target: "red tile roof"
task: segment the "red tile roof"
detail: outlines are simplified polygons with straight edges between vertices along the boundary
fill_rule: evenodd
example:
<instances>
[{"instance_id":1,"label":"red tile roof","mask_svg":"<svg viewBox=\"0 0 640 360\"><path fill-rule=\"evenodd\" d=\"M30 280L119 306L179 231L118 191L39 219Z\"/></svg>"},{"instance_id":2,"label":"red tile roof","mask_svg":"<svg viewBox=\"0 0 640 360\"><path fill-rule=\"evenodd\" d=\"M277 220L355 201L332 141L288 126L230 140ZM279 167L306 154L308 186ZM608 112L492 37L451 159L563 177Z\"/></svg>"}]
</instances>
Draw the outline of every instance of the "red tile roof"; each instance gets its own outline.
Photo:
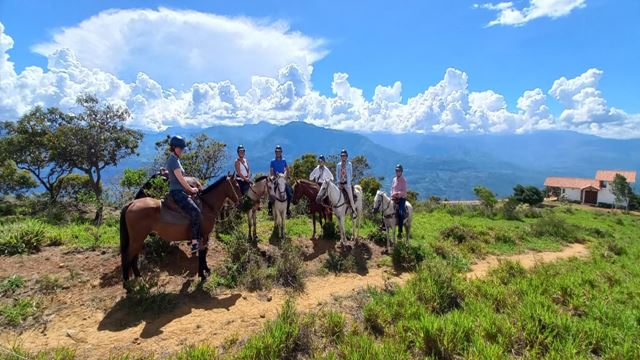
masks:
<instances>
[{"instance_id":1,"label":"red tile roof","mask_svg":"<svg viewBox=\"0 0 640 360\"><path fill-rule=\"evenodd\" d=\"M596 174L596 180L603 181L613 181L616 174L620 174L624 176L627 180L627 182L631 183L635 183L636 179L636 171L614 170L598 170Z\"/></svg>"},{"instance_id":2,"label":"red tile roof","mask_svg":"<svg viewBox=\"0 0 640 360\"><path fill-rule=\"evenodd\" d=\"M577 189L583 189L589 187L599 189L599 181L592 179L579 178L557 177L547 177L545 180L544 185L550 187L570 188Z\"/></svg>"}]
</instances>

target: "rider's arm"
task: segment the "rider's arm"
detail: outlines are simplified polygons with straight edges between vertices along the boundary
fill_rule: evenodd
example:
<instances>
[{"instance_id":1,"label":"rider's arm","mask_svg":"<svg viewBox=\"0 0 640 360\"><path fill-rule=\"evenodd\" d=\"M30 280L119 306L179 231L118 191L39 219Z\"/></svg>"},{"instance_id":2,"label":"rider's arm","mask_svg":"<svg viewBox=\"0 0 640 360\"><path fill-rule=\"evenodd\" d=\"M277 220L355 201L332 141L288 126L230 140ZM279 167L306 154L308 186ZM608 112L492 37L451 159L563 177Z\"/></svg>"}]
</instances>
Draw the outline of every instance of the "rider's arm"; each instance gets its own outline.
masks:
<instances>
[{"instance_id":1,"label":"rider's arm","mask_svg":"<svg viewBox=\"0 0 640 360\"><path fill-rule=\"evenodd\" d=\"M311 173L310 172L309 180L316 181L318 175L317 174L319 168L317 166L316 169L315 167Z\"/></svg>"},{"instance_id":2,"label":"rider's arm","mask_svg":"<svg viewBox=\"0 0 640 360\"><path fill-rule=\"evenodd\" d=\"M174 168L174 174L184 189L188 192L194 194L195 194L199 191L197 189L190 186L184 177L180 168L176 168L175 170Z\"/></svg>"},{"instance_id":3,"label":"rider's arm","mask_svg":"<svg viewBox=\"0 0 640 360\"><path fill-rule=\"evenodd\" d=\"M327 175L328 173L327 178L330 180L328 181L333 181L334 179L334 177L330 170L327 168L326 167L325 172Z\"/></svg>"},{"instance_id":4,"label":"rider's arm","mask_svg":"<svg viewBox=\"0 0 640 360\"><path fill-rule=\"evenodd\" d=\"M235 163L235 171L236 175L244 179L244 178L241 172L240 165L241 167L240 161L236 160Z\"/></svg>"},{"instance_id":5,"label":"rider's arm","mask_svg":"<svg viewBox=\"0 0 640 360\"><path fill-rule=\"evenodd\" d=\"M247 174L246 178L245 176L245 181L249 182L251 178L251 172L250 167L248 162L249 161L245 159Z\"/></svg>"}]
</instances>

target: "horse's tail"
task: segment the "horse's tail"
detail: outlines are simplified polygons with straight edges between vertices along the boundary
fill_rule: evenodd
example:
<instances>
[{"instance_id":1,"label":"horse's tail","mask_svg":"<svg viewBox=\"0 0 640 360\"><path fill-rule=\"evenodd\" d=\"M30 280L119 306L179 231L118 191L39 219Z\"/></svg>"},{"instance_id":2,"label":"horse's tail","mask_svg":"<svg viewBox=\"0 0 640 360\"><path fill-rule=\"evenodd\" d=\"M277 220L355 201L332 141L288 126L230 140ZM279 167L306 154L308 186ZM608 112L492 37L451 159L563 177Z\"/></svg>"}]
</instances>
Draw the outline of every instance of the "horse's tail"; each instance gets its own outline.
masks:
<instances>
[{"instance_id":1,"label":"horse's tail","mask_svg":"<svg viewBox=\"0 0 640 360\"><path fill-rule=\"evenodd\" d=\"M123 280L126 281L128 277L129 268L128 259L128 254L130 239L126 219L126 213L128 209L132 202L130 202L123 207L121 211L120 218L120 243L121 263L123 275Z\"/></svg>"}]
</instances>

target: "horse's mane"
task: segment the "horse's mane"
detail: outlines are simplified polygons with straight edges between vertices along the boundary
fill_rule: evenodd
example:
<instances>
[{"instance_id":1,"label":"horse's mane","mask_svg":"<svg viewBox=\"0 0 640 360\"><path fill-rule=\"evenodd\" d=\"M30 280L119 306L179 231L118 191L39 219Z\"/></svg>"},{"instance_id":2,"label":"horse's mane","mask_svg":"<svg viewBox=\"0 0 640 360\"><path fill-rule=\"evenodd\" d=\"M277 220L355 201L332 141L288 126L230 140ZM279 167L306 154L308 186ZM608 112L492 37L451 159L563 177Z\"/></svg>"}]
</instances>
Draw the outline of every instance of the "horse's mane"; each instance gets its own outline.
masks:
<instances>
[{"instance_id":1,"label":"horse's mane","mask_svg":"<svg viewBox=\"0 0 640 360\"><path fill-rule=\"evenodd\" d=\"M225 181L227 177L226 178L226 175L223 176L213 183L205 188L202 192L201 195L205 195L213 190Z\"/></svg>"},{"instance_id":2,"label":"horse's mane","mask_svg":"<svg viewBox=\"0 0 640 360\"><path fill-rule=\"evenodd\" d=\"M255 179L254 182L255 183L259 182L267 178L267 177L268 176L264 175L262 176L261 176Z\"/></svg>"}]
</instances>

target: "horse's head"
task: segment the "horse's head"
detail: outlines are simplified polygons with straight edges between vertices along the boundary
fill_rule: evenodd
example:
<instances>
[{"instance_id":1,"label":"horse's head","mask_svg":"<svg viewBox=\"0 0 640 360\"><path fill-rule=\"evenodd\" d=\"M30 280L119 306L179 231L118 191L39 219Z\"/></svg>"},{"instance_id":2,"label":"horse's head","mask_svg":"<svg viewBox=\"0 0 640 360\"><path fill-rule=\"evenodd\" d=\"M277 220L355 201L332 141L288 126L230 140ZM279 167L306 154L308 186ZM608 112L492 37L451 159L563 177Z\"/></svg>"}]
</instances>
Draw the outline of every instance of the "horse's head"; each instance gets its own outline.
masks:
<instances>
[{"instance_id":1,"label":"horse's head","mask_svg":"<svg viewBox=\"0 0 640 360\"><path fill-rule=\"evenodd\" d=\"M316 202L319 204L321 204L324 199L325 198L326 198L330 181L328 180L324 180L320 188L316 197Z\"/></svg>"},{"instance_id":2,"label":"horse's head","mask_svg":"<svg viewBox=\"0 0 640 360\"><path fill-rule=\"evenodd\" d=\"M373 212L374 214L378 212L380 209L381 204L382 206L382 202L384 195L384 194L382 191L378 190L374 198Z\"/></svg>"},{"instance_id":3,"label":"horse's head","mask_svg":"<svg viewBox=\"0 0 640 360\"><path fill-rule=\"evenodd\" d=\"M298 204L299 201L302 196L302 191L301 182L298 180L296 180L292 186L293 190L293 194L292 201L294 204Z\"/></svg>"}]
</instances>

